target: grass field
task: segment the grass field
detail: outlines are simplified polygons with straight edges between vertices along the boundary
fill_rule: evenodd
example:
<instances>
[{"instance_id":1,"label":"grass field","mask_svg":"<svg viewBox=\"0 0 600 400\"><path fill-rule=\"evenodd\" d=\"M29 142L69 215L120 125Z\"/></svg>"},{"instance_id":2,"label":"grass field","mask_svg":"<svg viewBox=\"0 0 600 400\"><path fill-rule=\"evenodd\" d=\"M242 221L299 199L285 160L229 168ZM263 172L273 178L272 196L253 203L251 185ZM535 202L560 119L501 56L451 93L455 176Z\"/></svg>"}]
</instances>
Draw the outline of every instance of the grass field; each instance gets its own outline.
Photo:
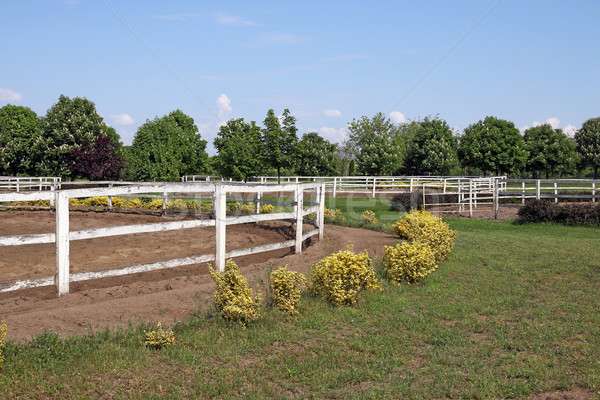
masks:
<instances>
[{"instance_id":1,"label":"grass field","mask_svg":"<svg viewBox=\"0 0 600 400\"><path fill-rule=\"evenodd\" d=\"M391 398L525 398L538 392L580 389L600 399L600 229L551 225L517 225L510 222L447 220L459 233L454 251L435 273L427 277L420 285L395 287L385 282L383 292L368 294L353 308L328 306L319 299L304 294L298 319L287 320L278 310L266 309L261 320L245 329L224 321L213 311L203 312L175 326L177 346L151 351L142 346L145 326L136 325L118 332L102 332L64 340L49 331L26 344L6 343L5 362L0 374L0 398L117 398L130 399L167 398L328 398L351 399ZM384 201L335 199L335 204L349 217L371 208L384 221L389 218Z\"/></svg>"}]
</instances>

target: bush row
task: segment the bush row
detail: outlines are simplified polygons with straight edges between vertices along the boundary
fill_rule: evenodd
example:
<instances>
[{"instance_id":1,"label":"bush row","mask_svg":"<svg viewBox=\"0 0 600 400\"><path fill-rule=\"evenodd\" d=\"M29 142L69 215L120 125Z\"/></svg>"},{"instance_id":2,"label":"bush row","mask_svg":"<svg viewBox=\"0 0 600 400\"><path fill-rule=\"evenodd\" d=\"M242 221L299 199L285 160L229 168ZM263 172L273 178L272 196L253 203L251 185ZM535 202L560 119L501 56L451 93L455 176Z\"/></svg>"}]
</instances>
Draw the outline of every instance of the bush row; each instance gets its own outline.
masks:
<instances>
[{"instance_id":1,"label":"bush row","mask_svg":"<svg viewBox=\"0 0 600 400\"><path fill-rule=\"evenodd\" d=\"M518 210L518 220L521 222L547 222L560 223L572 225L589 225L600 226L600 203L556 203L550 200L532 200Z\"/></svg>"}]
</instances>

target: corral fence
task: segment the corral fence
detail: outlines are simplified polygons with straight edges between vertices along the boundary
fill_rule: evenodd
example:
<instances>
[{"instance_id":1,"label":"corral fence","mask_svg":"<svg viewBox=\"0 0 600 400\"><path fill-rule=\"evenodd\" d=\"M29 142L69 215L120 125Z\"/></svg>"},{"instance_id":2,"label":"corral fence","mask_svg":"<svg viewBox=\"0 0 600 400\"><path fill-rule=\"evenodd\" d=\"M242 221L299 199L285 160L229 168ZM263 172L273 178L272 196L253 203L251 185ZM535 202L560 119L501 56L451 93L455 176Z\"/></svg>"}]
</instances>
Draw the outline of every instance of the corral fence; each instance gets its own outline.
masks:
<instances>
[{"instance_id":1,"label":"corral fence","mask_svg":"<svg viewBox=\"0 0 600 400\"><path fill-rule=\"evenodd\" d=\"M69 292L69 283L113 276L117 276L214 261L217 269L224 271L225 257L236 257L286 248L294 247L296 253L301 253L303 241L315 236L322 240L324 229L324 216L325 192L323 183L307 183L272 185L207 182L201 183L173 183L133 185L76 189L64 189L51 192L47 191L0 193L0 207L3 203L23 201L54 200L56 221L55 233L21 235L0 237L0 247L50 243L56 243L56 272L55 276L0 283L0 293L28 288L55 285L58 296ZM216 231L214 254L207 254L147 264L143 264L108 270L74 273L70 273L70 241L140 233L146 233L214 226ZM152 193L171 194L177 193L177 196L195 197L199 195L209 195L213 200L213 211L210 219L191 219L167 222L110 227L70 231L69 226L69 199L102 196L147 196ZM281 242L230 251L226 251L226 231L228 225L240 224L275 220L288 220L295 224L295 238ZM240 200L239 194L254 194L253 200L257 202L256 213L261 203L282 205L293 211L283 211L267 214L255 214L226 216L228 195L239 195L234 200ZM279 203L260 199L263 193L283 193L293 194L293 202ZM315 214L314 229L303 234L303 219L311 214ZM310 196L315 201L304 201L305 194Z\"/></svg>"},{"instance_id":2,"label":"corral fence","mask_svg":"<svg viewBox=\"0 0 600 400\"><path fill-rule=\"evenodd\" d=\"M53 191L61 188L61 177L22 177L0 176L0 191L14 191L18 192L35 190L36 191L48 190Z\"/></svg>"}]
</instances>

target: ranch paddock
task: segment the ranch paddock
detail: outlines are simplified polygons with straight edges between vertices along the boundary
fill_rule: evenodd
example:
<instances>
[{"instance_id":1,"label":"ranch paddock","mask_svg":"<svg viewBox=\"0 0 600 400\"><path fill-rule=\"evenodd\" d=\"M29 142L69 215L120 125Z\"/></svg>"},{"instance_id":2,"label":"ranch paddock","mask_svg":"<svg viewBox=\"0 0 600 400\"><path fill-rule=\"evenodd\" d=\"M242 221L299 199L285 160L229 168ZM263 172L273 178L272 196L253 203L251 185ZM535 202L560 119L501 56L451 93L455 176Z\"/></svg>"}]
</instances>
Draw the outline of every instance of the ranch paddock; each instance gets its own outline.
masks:
<instances>
[{"instance_id":1,"label":"ranch paddock","mask_svg":"<svg viewBox=\"0 0 600 400\"><path fill-rule=\"evenodd\" d=\"M65 336L127 325L129 321L160 321L167 325L193 314L198 308L211 306L214 284L208 272L208 264L204 263L135 274L71 283L71 292L56 299L56 288L51 286L0 293L0 317L5 317L9 328L8 337L19 340L28 340L47 329ZM70 272L93 271L214 252L215 227L191 229L79 240L71 244ZM371 256L381 257L383 245L392 245L396 239L390 234L327 224L323 240L312 239L309 247L306 242L302 254L295 255L294 247L234 258L244 275L255 289L259 286L256 280L264 277L264 267L270 264L276 266L289 264L290 269L307 273L310 266L325 256L346 248L348 242L352 242L356 251L368 250ZM55 273L55 246L54 243L0 247L0 273L3 281L49 276ZM291 223L282 221L232 225L227 228L227 251L287 240L294 237L295 229ZM132 213L117 213L86 211L70 211L70 230L160 222L177 217ZM53 232L55 228L55 213L50 211L11 211L0 211L3 236ZM313 227L304 225L306 231Z\"/></svg>"}]
</instances>

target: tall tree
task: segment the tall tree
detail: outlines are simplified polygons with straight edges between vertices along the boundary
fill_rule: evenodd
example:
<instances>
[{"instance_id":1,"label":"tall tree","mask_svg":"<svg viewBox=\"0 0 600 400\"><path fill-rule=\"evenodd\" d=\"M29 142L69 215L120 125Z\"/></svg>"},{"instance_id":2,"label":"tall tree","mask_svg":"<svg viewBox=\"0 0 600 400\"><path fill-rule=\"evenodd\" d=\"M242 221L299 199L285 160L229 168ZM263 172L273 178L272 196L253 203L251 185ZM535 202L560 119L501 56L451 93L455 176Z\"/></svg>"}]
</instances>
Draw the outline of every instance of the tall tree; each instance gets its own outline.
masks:
<instances>
[{"instance_id":1,"label":"tall tree","mask_svg":"<svg viewBox=\"0 0 600 400\"><path fill-rule=\"evenodd\" d=\"M178 109L169 114L151 121L147 120L136 132L132 145L129 151L128 168L131 179L146 181L178 181L182 175L204 173L208 167L208 156L205 150L207 142L201 138L193 119Z\"/></svg>"},{"instance_id":2,"label":"tall tree","mask_svg":"<svg viewBox=\"0 0 600 400\"><path fill-rule=\"evenodd\" d=\"M369 175L389 175L393 173L402 166L405 152L405 147L404 143L401 139L400 130L393 122L382 113L377 113L372 119L364 116L359 120L354 119L348 126L349 132L349 137L346 144L352 151L355 155L357 168L359 173Z\"/></svg>"},{"instance_id":3,"label":"tall tree","mask_svg":"<svg viewBox=\"0 0 600 400\"><path fill-rule=\"evenodd\" d=\"M310 132L304 134L298 143L297 150L298 162L296 166L296 174L303 176L328 176L337 174L339 172L337 166L338 160L336 156L337 145L331 143L314 132Z\"/></svg>"},{"instance_id":4,"label":"tall tree","mask_svg":"<svg viewBox=\"0 0 600 400\"><path fill-rule=\"evenodd\" d=\"M94 142L85 141L80 147L73 150L70 155L73 161L69 168L74 178L82 178L90 180L119 180L121 176L121 172L125 164L124 156L118 147L109 137L101 135L95 138Z\"/></svg>"},{"instance_id":5,"label":"tall tree","mask_svg":"<svg viewBox=\"0 0 600 400\"><path fill-rule=\"evenodd\" d=\"M59 176L67 180L73 177L69 168L74 162L73 150L80 148L84 142L95 143L96 138L102 136L108 137L115 146L120 149L119 137L115 130L104 123L102 117L97 113L94 103L84 98L76 97L72 99L61 94L57 103L50 108L41 122L41 136L34 146L34 152L37 174Z\"/></svg>"},{"instance_id":6,"label":"tall tree","mask_svg":"<svg viewBox=\"0 0 600 400\"><path fill-rule=\"evenodd\" d=\"M576 132L575 137L576 145L576 149L580 156L582 167L591 167L594 174L594 179L598 178L598 171L600 167L600 117L599 117L589 119L583 123L582 128Z\"/></svg>"},{"instance_id":7,"label":"tall tree","mask_svg":"<svg viewBox=\"0 0 600 400\"><path fill-rule=\"evenodd\" d=\"M523 143L523 138L519 131L514 125L514 123L491 116L487 116L484 120L468 126L460 140L458 151L460 161L463 166L480 170L485 175L490 172L498 174L504 174L515 173L521 170L525 163L527 156Z\"/></svg>"},{"instance_id":8,"label":"tall tree","mask_svg":"<svg viewBox=\"0 0 600 400\"><path fill-rule=\"evenodd\" d=\"M11 105L10 104L0 108L0 175L10 175L15 176L19 174L30 174L34 173L34 167L32 153L32 147L41 134L39 116L28 107Z\"/></svg>"},{"instance_id":9,"label":"tall tree","mask_svg":"<svg viewBox=\"0 0 600 400\"><path fill-rule=\"evenodd\" d=\"M532 172L537 179L541 173L545 173L546 180L551 175L566 174L573 173L576 161L575 143L560 129L554 129L548 124L543 124L538 126L527 129L524 133L524 146L529 155L526 164L526 169L530 172Z\"/></svg>"},{"instance_id":10,"label":"tall tree","mask_svg":"<svg viewBox=\"0 0 600 400\"><path fill-rule=\"evenodd\" d=\"M450 170L458 164L457 155L457 139L453 134L452 130L444 120L426 117L423 121L419 122L418 127L415 132L409 147L407 163L410 167L413 174L423 174L446 175L450 174Z\"/></svg>"},{"instance_id":11,"label":"tall tree","mask_svg":"<svg viewBox=\"0 0 600 400\"><path fill-rule=\"evenodd\" d=\"M295 163L295 153L298 140L296 132L298 131L295 125L296 119L291 115L289 110L285 109L282 116L282 124L275 115L274 110L270 108L264 121L264 126L262 133L266 161L268 165L277 170L278 182L280 184L281 169L286 168L293 167Z\"/></svg>"},{"instance_id":12,"label":"tall tree","mask_svg":"<svg viewBox=\"0 0 600 400\"><path fill-rule=\"evenodd\" d=\"M214 166L220 176L246 181L250 178L261 174L264 169L264 163L262 158L263 150L263 145L261 141L261 131L254 121L247 123L242 118L229 120L225 125L220 126L218 135L214 140L214 145L218 152L214 160Z\"/></svg>"}]
</instances>

